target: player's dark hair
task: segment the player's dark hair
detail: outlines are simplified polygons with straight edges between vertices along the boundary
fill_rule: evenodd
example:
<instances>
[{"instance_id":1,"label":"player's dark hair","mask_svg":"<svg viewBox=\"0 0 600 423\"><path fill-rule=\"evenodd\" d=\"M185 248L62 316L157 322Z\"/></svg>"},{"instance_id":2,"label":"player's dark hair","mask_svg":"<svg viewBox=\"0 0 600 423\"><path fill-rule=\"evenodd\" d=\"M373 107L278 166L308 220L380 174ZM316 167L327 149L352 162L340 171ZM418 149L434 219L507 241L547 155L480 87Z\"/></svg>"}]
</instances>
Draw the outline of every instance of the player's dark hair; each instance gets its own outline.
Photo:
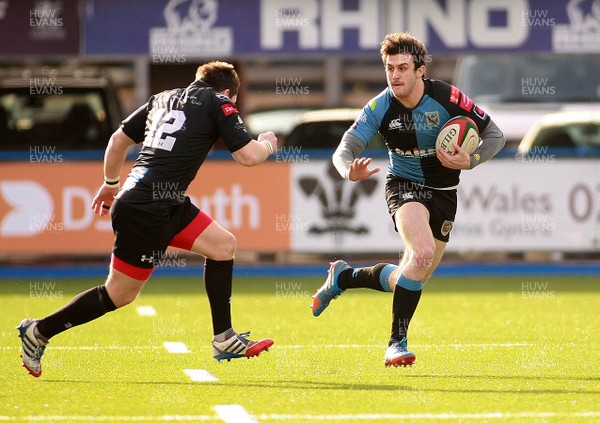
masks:
<instances>
[{"instance_id":1,"label":"player's dark hair","mask_svg":"<svg viewBox=\"0 0 600 423\"><path fill-rule=\"evenodd\" d=\"M217 91L222 91L226 89L230 89L230 97L237 95L240 85L239 77L232 64L219 61L213 61L199 66L196 72L196 79L201 80L209 85Z\"/></svg>"},{"instance_id":2,"label":"player's dark hair","mask_svg":"<svg viewBox=\"0 0 600 423\"><path fill-rule=\"evenodd\" d=\"M399 54L411 54L415 65L415 70L422 66L426 66L426 64L429 60L427 50L423 42L409 34L407 31L402 33L395 33L387 34L381 44L380 54L384 63L385 63L388 56Z\"/></svg>"}]
</instances>

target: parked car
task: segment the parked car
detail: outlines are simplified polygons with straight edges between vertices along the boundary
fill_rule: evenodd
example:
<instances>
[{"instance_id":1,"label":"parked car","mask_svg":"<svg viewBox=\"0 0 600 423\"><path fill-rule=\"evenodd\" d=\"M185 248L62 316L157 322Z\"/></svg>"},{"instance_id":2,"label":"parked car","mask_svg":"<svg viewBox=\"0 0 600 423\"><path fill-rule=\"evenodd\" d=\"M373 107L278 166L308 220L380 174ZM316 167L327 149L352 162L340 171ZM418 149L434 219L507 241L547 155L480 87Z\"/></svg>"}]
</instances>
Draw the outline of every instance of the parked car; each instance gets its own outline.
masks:
<instances>
[{"instance_id":1,"label":"parked car","mask_svg":"<svg viewBox=\"0 0 600 423\"><path fill-rule=\"evenodd\" d=\"M273 131L280 139L285 140L293 128L296 118L303 113L309 110L309 108L282 108L276 109L259 110L248 113L244 118L244 122L251 135L255 137L262 132Z\"/></svg>"},{"instance_id":2,"label":"parked car","mask_svg":"<svg viewBox=\"0 0 600 423\"><path fill-rule=\"evenodd\" d=\"M309 111L302 114L296 119L293 129L290 132L285 145L292 147L301 147L305 149L334 150L338 145L344 133L354 122L361 112L361 109L355 108L341 108L337 109L326 109ZM386 148L383 138L378 134L369 142L369 148L382 149Z\"/></svg>"},{"instance_id":3,"label":"parked car","mask_svg":"<svg viewBox=\"0 0 600 423\"><path fill-rule=\"evenodd\" d=\"M101 76L72 72L68 73L45 69L35 70L15 71L0 73L0 151L26 151L35 146L50 146L63 150L104 150L112 132L118 127L123 116L116 90L109 80Z\"/></svg>"},{"instance_id":4,"label":"parked car","mask_svg":"<svg viewBox=\"0 0 600 423\"><path fill-rule=\"evenodd\" d=\"M543 117L531 127L519 145L518 150L520 155L548 155L552 153L574 156L600 156L600 111L588 111L586 112L563 112L548 114Z\"/></svg>"},{"instance_id":5,"label":"parked car","mask_svg":"<svg viewBox=\"0 0 600 423\"><path fill-rule=\"evenodd\" d=\"M507 138L507 147L516 148L529 128L545 114L561 111L600 109L600 54L543 54L521 54L470 55L463 57L458 63L454 77L454 84L469 96L492 117Z\"/></svg>"}]
</instances>

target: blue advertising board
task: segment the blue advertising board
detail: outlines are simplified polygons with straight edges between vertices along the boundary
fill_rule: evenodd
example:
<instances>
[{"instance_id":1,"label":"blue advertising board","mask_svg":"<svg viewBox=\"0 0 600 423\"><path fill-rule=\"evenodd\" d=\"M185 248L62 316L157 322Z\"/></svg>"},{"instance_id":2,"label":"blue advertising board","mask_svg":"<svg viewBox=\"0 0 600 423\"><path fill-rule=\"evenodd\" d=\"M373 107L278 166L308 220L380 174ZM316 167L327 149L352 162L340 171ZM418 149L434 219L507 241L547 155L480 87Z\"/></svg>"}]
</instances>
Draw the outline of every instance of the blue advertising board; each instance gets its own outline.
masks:
<instances>
[{"instance_id":1,"label":"blue advertising board","mask_svg":"<svg viewBox=\"0 0 600 423\"><path fill-rule=\"evenodd\" d=\"M408 31L424 41L431 53L507 52L600 52L600 0L243 0L84 0L84 54L153 54L174 56L178 54L193 57L220 57L261 54L282 55L315 54L351 54L378 51L380 41L387 32Z\"/></svg>"}]
</instances>

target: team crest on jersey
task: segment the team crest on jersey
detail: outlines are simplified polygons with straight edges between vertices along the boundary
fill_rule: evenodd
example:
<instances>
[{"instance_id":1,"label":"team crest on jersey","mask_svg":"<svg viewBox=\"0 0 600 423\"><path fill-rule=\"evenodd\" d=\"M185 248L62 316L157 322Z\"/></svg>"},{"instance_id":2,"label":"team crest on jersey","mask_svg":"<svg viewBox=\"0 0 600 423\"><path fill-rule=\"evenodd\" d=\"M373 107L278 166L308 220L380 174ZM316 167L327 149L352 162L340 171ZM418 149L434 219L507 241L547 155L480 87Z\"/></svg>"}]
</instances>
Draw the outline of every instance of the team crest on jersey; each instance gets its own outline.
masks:
<instances>
[{"instance_id":1,"label":"team crest on jersey","mask_svg":"<svg viewBox=\"0 0 600 423\"><path fill-rule=\"evenodd\" d=\"M441 228L441 233L443 236L447 236L449 234L453 227L453 221L445 220Z\"/></svg>"},{"instance_id":2,"label":"team crest on jersey","mask_svg":"<svg viewBox=\"0 0 600 423\"><path fill-rule=\"evenodd\" d=\"M424 112L424 115L427 125L434 127L436 127L440 125L440 119L439 112L437 111L434 111L430 112Z\"/></svg>"},{"instance_id":3,"label":"team crest on jersey","mask_svg":"<svg viewBox=\"0 0 600 423\"><path fill-rule=\"evenodd\" d=\"M238 113L238 111L234 105L232 104L222 104L221 107L225 115L225 116L229 116L234 113Z\"/></svg>"}]
</instances>

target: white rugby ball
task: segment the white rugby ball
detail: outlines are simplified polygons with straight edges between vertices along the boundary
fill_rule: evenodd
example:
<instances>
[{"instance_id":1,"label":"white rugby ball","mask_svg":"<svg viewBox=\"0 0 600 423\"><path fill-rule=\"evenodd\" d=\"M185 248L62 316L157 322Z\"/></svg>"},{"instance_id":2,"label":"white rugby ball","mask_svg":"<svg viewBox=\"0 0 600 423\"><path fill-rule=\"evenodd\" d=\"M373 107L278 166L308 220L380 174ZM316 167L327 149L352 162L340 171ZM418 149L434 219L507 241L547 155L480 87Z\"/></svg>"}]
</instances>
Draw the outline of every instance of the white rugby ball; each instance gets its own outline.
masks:
<instances>
[{"instance_id":1,"label":"white rugby ball","mask_svg":"<svg viewBox=\"0 0 600 423\"><path fill-rule=\"evenodd\" d=\"M476 150L479 145L479 134L478 129L474 121L470 118L466 116L457 116L447 121L442 127L436 139L436 148L438 147L452 154L455 154L453 142L455 142L470 155Z\"/></svg>"}]
</instances>

